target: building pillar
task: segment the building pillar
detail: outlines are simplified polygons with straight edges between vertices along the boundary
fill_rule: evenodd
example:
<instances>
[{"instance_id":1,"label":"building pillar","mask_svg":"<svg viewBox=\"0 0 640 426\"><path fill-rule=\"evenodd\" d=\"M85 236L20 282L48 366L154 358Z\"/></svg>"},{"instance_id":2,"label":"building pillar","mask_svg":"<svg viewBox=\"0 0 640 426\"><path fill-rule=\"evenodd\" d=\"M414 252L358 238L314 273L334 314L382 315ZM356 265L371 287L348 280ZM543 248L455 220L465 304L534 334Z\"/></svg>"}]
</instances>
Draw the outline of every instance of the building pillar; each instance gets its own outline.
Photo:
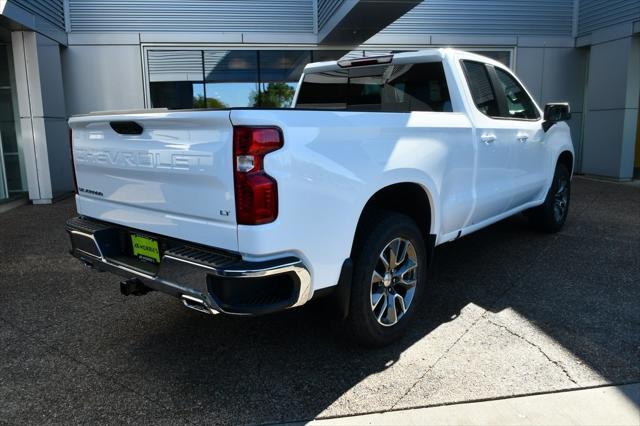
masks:
<instances>
[{"instance_id":1,"label":"building pillar","mask_svg":"<svg viewBox=\"0 0 640 426\"><path fill-rule=\"evenodd\" d=\"M638 123L640 96L640 38L633 36L592 45L589 62L589 74L586 92L586 113L584 131L584 142L582 162L582 169L584 173L621 180L629 180L633 178L634 166L634 155Z\"/></svg>"},{"instance_id":2,"label":"building pillar","mask_svg":"<svg viewBox=\"0 0 640 426\"><path fill-rule=\"evenodd\" d=\"M30 31L13 31L12 39L18 107L20 118L20 143L24 158L29 196L34 204L51 203L53 199L72 190L72 175L68 142L68 134L60 55L60 47L58 43L40 34Z\"/></svg>"}]
</instances>

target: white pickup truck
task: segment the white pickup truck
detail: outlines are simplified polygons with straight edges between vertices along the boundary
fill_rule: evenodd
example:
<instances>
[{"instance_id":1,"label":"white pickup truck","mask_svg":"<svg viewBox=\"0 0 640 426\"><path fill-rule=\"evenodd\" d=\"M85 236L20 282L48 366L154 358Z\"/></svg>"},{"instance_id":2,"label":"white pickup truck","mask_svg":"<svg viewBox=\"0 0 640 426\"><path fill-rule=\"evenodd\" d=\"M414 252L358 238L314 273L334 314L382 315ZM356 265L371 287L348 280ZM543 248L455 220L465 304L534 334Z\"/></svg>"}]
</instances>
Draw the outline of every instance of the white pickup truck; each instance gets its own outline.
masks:
<instances>
[{"instance_id":1,"label":"white pickup truck","mask_svg":"<svg viewBox=\"0 0 640 426\"><path fill-rule=\"evenodd\" d=\"M93 113L70 118L78 216L67 221L73 255L89 266L122 275L121 292L140 295L154 289L180 298L185 306L210 314L256 315L304 305L311 300L325 296L356 338L367 345L384 345L399 337L419 308L434 248L522 211L538 229L552 232L561 229L567 217L574 157L569 128L570 111L567 103L548 104L542 112L519 80L504 65L484 57L448 48L306 65L291 109L154 110Z\"/></svg>"}]
</instances>

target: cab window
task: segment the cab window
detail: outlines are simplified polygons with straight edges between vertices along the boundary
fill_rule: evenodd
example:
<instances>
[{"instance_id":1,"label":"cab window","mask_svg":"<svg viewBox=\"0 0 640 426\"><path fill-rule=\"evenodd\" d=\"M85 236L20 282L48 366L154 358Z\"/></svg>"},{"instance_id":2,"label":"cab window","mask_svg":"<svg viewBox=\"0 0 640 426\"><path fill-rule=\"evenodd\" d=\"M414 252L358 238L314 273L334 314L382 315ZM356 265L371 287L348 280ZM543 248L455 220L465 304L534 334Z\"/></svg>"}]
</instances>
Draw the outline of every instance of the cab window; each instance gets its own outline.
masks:
<instances>
[{"instance_id":1,"label":"cab window","mask_svg":"<svg viewBox=\"0 0 640 426\"><path fill-rule=\"evenodd\" d=\"M442 61L425 63L373 66L306 74L299 91L296 108L315 109L333 109L353 111L405 112L419 111L452 112L452 105Z\"/></svg>"},{"instance_id":2,"label":"cab window","mask_svg":"<svg viewBox=\"0 0 640 426\"><path fill-rule=\"evenodd\" d=\"M499 68L494 68L506 99L506 109L501 115L502 117L516 119L528 119L532 120L539 119L540 115L534 103L522 86L518 83L516 79L507 72Z\"/></svg>"}]
</instances>

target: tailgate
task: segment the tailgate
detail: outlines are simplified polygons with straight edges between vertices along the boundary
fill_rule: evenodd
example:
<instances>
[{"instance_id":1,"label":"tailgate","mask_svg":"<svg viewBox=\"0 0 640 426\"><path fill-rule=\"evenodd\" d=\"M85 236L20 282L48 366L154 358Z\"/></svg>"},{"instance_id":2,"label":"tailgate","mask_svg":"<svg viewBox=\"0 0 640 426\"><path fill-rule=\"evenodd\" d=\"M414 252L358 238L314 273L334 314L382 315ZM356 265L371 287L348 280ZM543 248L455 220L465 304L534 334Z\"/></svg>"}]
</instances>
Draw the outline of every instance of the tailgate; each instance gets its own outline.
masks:
<instances>
[{"instance_id":1,"label":"tailgate","mask_svg":"<svg viewBox=\"0 0 640 426\"><path fill-rule=\"evenodd\" d=\"M235 216L232 152L232 127L227 110L214 111L151 112L147 113L79 116L71 119L73 152L78 189L77 202L78 212L83 215L149 232L230 250L238 250ZM132 134L140 131L136 124L142 128L141 134Z\"/></svg>"}]
</instances>

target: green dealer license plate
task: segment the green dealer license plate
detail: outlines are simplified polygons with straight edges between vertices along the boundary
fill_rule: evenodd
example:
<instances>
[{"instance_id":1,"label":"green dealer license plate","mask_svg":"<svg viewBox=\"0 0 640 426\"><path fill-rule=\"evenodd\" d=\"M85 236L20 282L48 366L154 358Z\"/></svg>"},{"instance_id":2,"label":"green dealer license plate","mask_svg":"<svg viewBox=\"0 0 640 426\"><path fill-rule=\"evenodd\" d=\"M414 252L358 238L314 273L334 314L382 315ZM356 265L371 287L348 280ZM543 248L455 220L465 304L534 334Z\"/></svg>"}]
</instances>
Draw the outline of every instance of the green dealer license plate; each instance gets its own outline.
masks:
<instances>
[{"instance_id":1,"label":"green dealer license plate","mask_svg":"<svg viewBox=\"0 0 640 426\"><path fill-rule=\"evenodd\" d=\"M153 239L146 237L138 235L132 234L131 236L133 252L133 255L143 260L144 260L156 263L160 263L160 255L157 241Z\"/></svg>"}]
</instances>

